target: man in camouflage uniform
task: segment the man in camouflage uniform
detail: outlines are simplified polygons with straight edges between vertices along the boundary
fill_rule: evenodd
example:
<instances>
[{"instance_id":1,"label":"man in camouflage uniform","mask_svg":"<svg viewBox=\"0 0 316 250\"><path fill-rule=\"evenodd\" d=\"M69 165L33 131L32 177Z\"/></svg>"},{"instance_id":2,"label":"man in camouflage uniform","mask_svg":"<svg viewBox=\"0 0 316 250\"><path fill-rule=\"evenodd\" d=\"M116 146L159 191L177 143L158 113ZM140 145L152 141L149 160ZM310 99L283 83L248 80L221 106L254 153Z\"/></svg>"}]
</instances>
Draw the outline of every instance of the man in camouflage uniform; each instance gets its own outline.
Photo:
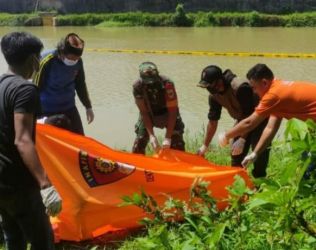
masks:
<instances>
[{"instance_id":1,"label":"man in camouflage uniform","mask_svg":"<svg viewBox=\"0 0 316 250\"><path fill-rule=\"evenodd\" d=\"M140 78L133 83L133 93L136 104L140 112L140 115L138 121L135 126L135 131L137 136L134 142L132 152L134 153L145 154L145 149L149 140L154 151L158 152L160 148L157 138L154 133L154 127L162 128L166 128L166 132L165 137L162 143L162 148L171 148L184 151L185 144L183 139L184 125L179 112L177 96L174 84L171 80L166 77L159 74L157 67L153 62L143 62L139 67Z\"/></svg>"}]
</instances>

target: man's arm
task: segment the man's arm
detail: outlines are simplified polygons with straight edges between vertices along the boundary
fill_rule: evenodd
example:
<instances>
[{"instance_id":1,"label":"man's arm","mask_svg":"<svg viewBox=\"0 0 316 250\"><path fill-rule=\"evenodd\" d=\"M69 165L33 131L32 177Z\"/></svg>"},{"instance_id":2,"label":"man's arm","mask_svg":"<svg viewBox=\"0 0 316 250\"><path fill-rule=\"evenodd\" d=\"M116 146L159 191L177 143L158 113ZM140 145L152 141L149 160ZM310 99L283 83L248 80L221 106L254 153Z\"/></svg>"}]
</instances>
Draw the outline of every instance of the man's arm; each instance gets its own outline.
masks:
<instances>
[{"instance_id":1,"label":"man's arm","mask_svg":"<svg viewBox=\"0 0 316 250\"><path fill-rule=\"evenodd\" d=\"M40 90L44 88L45 80L47 72L47 69L51 61L54 57L54 54L52 53L48 53L44 55L41 55L41 59L39 69L40 70L36 73L34 78L33 81L37 86L39 89Z\"/></svg>"},{"instance_id":2,"label":"man's arm","mask_svg":"<svg viewBox=\"0 0 316 250\"><path fill-rule=\"evenodd\" d=\"M255 148L252 153L248 155L243 159L242 164L245 167L252 163L257 159L258 155L262 153L268 146L271 142L279 128L282 120L282 118L278 118L273 116L270 116L268 123L263 131L263 132Z\"/></svg>"},{"instance_id":3,"label":"man's arm","mask_svg":"<svg viewBox=\"0 0 316 250\"><path fill-rule=\"evenodd\" d=\"M168 80L169 81L165 83L165 92L166 104L168 111L168 121L166 131L165 140L167 141L168 147L171 142L171 137L173 133L176 122L176 120L178 113L178 102L177 95L174 84L172 81Z\"/></svg>"},{"instance_id":4,"label":"man's arm","mask_svg":"<svg viewBox=\"0 0 316 250\"><path fill-rule=\"evenodd\" d=\"M219 119L221 118L222 105L217 102L212 95L209 95L208 101L209 105L208 119L209 121L207 126L207 130L205 135L204 144L202 147L208 147L214 136L217 129Z\"/></svg>"},{"instance_id":5,"label":"man's arm","mask_svg":"<svg viewBox=\"0 0 316 250\"><path fill-rule=\"evenodd\" d=\"M25 166L31 173L41 189L40 192L44 206L46 207L47 214L51 216L55 216L62 210L62 200L55 188L50 182L40 162L33 139L34 123L34 109L38 102L38 98L37 91L34 91L34 85L22 85L14 99L14 119L15 139L14 143L23 161Z\"/></svg>"},{"instance_id":6,"label":"man's arm","mask_svg":"<svg viewBox=\"0 0 316 250\"><path fill-rule=\"evenodd\" d=\"M89 125L94 119L94 113L92 107L91 101L89 95L89 94L85 80L85 75L83 66L82 61L82 59L80 63L82 64L81 70L79 70L78 74L75 80L75 85L76 91L81 102L84 106L86 109L86 117Z\"/></svg>"},{"instance_id":7,"label":"man's arm","mask_svg":"<svg viewBox=\"0 0 316 250\"><path fill-rule=\"evenodd\" d=\"M216 120L211 120L208 122L207 129L204 140L204 144L207 148L208 147L214 136L214 135L216 132L218 124L218 121Z\"/></svg>"},{"instance_id":8,"label":"man's arm","mask_svg":"<svg viewBox=\"0 0 316 250\"><path fill-rule=\"evenodd\" d=\"M198 149L197 154L203 157L208 150L209 145L211 142L214 136L217 129L218 123L219 118L220 120L221 114L222 106L214 99L212 95L209 95L209 101L208 99L209 105L208 120L209 120L206 131L203 145Z\"/></svg>"},{"instance_id":9,"label":"man's arm","mask_svg":"<svg viewBox=\"0 0 316 250\"><path fill-rule=\"evenodd\" d=\"M141 115L146 129L150 137L154 135L153 126L152 120L151 120L149 112L144 99L135 98L135 102L139 110Z\"/></svg>"},{"instance_id":10,"label":"man's arm","mask_svg":"<svg viewBox=\"0 0 316 250\"><path fill-rule=\"evenodd\" d=\"M261 123L266 117L264 116L259 115L255 112L253 112L250 116L246 118L241 121L235 126L231 129L226 132L225 135L226 139L228 140L235 137L244 135L250 132L251 131Z\"/></svg>"},{"instance_id":11,"label":"man's arm","mask_svg":"<svg viewBox=\"0 0 316 250\"><path fill-rule=\"evenodd\" d=\"M78 74L75 79L75 88L79 98L81 102L87 110L88 109L92 108L92 106L91 102L85 79L85 75L83 65L81 66L83 67L79 70ZM80 62L82 63L82 61Z\"/></svg>"},{"instance_id":12,"label":"man's arm","mask_svg":"<svg viewBox=\"0 0 316 250\"><path fill-rule=\"evenodd\" d=\"M270 144L279 128L282 120L282 118L278 118L274 116L270 116L268 123L263 131L259 141L258 142L254 150L252 151L254 152L258 155L262 153L267 147Z\"/></svg>"},{"instance_id":13,"label":"man's arm","mask_svg":"<svg viewBox=\"0 0 316 250\"><path fill-rule=\"evenodd\" d=\"M166 132L165 138L169 138L170 139L173 133L176 122L177 115L178 113L177 109L168 109L168 120Z\"/></svg>"},{"instance_id":14,"label":"man's arm","mask_svg":"<svg viewBox=\"0 0 316 250\"><path fill-rule=\"evenodd\" d=\"M38 183L41 189L48 188L51 184L48 179L46 173L41 164L32 138L33 128L33 115L26 113L14 113L15 140L15 144L19 153L20 153L22 159L28 169L34 177Z\"/></svg>"}]
</instances>

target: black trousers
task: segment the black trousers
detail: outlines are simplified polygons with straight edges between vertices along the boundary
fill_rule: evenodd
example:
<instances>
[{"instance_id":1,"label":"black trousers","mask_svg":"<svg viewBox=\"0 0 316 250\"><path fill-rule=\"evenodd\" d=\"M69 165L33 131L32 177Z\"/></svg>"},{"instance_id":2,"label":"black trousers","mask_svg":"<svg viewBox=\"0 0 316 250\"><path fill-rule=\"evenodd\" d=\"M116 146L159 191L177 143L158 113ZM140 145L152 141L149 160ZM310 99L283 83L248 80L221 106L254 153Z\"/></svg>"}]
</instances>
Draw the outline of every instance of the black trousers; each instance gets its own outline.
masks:
<instances>
[{"instance_id":1,"label":"black trousers","mask_svg":"<svg viewBox=\"0 0 316 250\"><path fill-rule=\"evenodd\" d=\"M16 192L9 196L4 197L0 196L0 214L2 218L1 224L4 235L4 242L7 250L27 250L27 243L31 243L31 250L51 250L55 249L54 244L54 238L52 228L44 207L39 190L33 190L24 189Z\"/></svg>"},{"instance_id":2,"label":"black trousers","mask_svg":"<svg viewBox=\"0 0 316 250\"><path fill-rule=\"evenodd\" d=\"M52 113L42 113L41 116L47 116L47 117L55 115L59 115L63 114L64 115L70 120L70 124L69 128L64 128L72 132L82 135L84 135L84 131L80 115L76 107L73 107L72 109L65 111L58 112Z\"/></svg>"},{"instance_id":3,"label":"black trousers","mask_svg":"<svg viewBox=\"0 0 316 250\"><path fill-rule=\"evenodd\" d=\"M253 130L248 134L242 154L235 156L231 156L231 165L234 166L241 166L242 161L248 153L250 148L254 149L257 144L266 125L268 121L268 118L261 123ZM261 177L265 177L266 175L266 169L268 164L269 158L270 148L270 144L258 157L254 163L254 168L252 172L252 173L255 178ZM239 137L235 138L234 137L234 142L239 138Z\"/></svg>"}]
</instances>

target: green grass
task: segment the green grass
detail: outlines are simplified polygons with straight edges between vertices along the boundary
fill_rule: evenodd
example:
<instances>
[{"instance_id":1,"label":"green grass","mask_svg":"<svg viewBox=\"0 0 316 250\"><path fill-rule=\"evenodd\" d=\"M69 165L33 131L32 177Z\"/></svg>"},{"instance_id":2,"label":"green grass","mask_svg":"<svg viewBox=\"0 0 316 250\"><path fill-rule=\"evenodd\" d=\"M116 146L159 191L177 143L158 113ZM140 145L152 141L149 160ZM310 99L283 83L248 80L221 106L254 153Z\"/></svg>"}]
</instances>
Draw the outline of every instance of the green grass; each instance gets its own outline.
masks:
<instances>
[{"instance_id":1,"label":"green grass","mask_svg":"<svg viewBox=\"0 0 316 250\"><path fill-rule=\"evenodd\" d=\"M104 21L96 25L96 27L130 27L134 25L130 22L125 22L109 21Z\"/></svg>"}]
</instances>

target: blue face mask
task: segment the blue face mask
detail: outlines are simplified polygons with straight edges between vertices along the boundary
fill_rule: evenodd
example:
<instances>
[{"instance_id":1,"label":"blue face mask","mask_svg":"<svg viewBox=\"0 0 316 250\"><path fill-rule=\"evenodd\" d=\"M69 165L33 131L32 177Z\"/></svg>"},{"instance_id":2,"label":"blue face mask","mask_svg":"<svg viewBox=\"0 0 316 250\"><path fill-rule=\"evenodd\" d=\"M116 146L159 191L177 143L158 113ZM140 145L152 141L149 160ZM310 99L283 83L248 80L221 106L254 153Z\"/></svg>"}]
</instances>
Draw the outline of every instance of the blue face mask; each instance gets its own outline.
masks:
<instances>
[{"instance_id":1,"label":"blue face mask","mask_svg":"<svg viewBox=\"0 0 316 250\"><path fill-rule=\"evenodd\" d=\"M73 66L77 64L78 60L71 60L65 57L63 60L63 63L68 66Z\"/></svg>"}]
</instances>

